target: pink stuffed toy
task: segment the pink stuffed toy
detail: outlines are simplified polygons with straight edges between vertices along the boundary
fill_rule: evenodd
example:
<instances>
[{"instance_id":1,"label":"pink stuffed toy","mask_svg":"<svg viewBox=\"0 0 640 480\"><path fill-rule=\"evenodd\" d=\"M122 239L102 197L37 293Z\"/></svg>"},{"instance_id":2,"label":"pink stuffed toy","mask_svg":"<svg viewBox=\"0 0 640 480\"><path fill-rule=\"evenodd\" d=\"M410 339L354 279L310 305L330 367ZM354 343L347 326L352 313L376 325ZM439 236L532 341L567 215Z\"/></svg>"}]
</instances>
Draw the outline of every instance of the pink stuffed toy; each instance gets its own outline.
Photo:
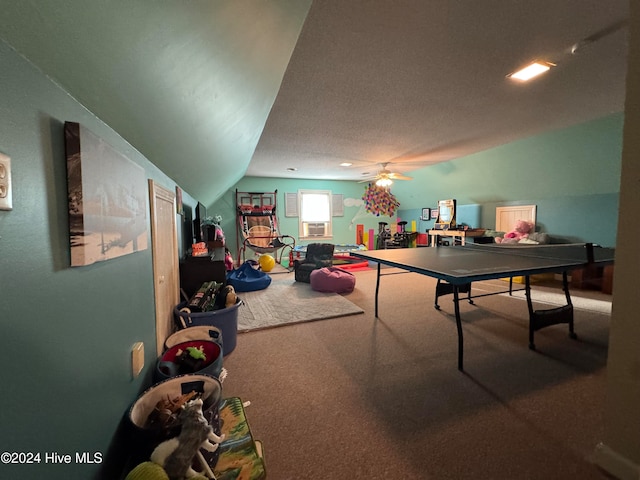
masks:
<instances>
[{"instance_id":1,"label":"pink stuffed toy","mask_svg":"<svg viewBox=\"0 0 640 480\"><path fill-rule=\"evenodd\" d=\"M225 267L227 271L231 271L234 270L234 262L231 253L228 249L225 248L225 256L224 261Z\"/></svg>"},{"instance_id":2,"label":"pink stuffed toy","mask_svg":"<svg viewBox=\"0 0 640 480\"><path fill-rule=\"evenodd\" d=\"M517 243L521 240L527 238L534 228L534 224L530 222L522 220L518 220L515 225L513 230L505 234L504 237L496 237L495 240L496 243Z\"/></svg>"}]
</instances>

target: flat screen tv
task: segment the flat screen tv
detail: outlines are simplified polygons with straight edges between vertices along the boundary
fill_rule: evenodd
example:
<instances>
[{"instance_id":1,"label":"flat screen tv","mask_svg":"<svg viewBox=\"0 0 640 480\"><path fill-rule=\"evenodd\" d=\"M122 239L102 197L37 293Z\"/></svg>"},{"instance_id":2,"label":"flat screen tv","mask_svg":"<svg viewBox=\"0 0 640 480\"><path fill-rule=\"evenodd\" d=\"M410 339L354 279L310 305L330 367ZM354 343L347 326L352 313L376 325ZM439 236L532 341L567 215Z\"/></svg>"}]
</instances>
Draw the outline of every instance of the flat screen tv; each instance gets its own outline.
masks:
<instances>
[{"instance_id":1,"label":"flat screen tv","mask_svg":"<svg viewBox=\"0 0 640 480\"><path fill-rule=\"evenodd\" d=\"M206 217L206 209L204 205L199 202L198 203L195 209L195 215L193 221L194 238L196 243L203 242L202 222Z\"/></svg>"},{"instance_id":2,"label":"flat screen tv","mask_svg":"<svg viewBox=\"0 0 640 480\"><path fill-rule=\"evenodd\" d=\"M183 230L182 234L183 240L183 245L184 251L189 250L194 242L193 215L193 211L191 207L187 205L183 205Z\"/></svg>"}]
</instances>

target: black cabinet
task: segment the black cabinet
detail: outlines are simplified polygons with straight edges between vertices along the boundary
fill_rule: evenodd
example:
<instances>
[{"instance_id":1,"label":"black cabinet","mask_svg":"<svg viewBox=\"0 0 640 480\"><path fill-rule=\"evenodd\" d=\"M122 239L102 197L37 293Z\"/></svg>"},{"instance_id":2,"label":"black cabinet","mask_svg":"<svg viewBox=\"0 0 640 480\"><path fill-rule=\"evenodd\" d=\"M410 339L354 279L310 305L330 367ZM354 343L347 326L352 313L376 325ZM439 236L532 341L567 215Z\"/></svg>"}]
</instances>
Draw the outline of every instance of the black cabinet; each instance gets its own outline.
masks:
<instances>
[{"instance_id":1,"label":"black cabinet","mask_svg":"<svg viewBox=\"0 0 640 480\"><path fill-rule=\"evenodd\" d=\"M226 283L226 269L224 261L225 252L224 248L217 248L213 251L213 255L199 256L195 257L189 256L180 262L180 287L189 298L197 291L204 282L213 281L220 283Z\"/></svg>"}]
</instances>

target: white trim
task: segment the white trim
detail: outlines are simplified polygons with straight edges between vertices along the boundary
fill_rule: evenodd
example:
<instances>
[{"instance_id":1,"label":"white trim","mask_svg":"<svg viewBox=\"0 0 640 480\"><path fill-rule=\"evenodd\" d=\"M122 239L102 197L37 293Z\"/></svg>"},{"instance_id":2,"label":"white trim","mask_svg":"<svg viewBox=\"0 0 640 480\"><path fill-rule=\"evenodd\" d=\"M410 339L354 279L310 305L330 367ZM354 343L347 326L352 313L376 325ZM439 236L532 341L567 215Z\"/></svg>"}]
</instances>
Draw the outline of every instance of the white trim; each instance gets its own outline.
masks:
<instances>
[{"instance_id":1,"label":"white trim","mask_svg":"<svg viewBox=\"0 0 640 480\"><path fill-rule=\"evenodd\" d=\"M629 459L623 456L606 445L601 442L595 447L595 464L619 480L640 480L640 466Z\"/></svg>"},{"instance_id":2,"label":"white trim","mask_svg":"<svg viewBox=\"0 0 640 480\"><path fill-rule=\"evenodd\" d=\"M307 189L299 189L297 193L298 217L298 222L299 232L298 230L299 239L316 240L332 238L333 204L332 198L333 196L331 190ZM325 195L328 197L328 205L329 209L328 216L328 220L324 222L316 220L306 220L302 217L303 211L302 199L304 194ZM324 234L309 235L308 224L316 225L320 223L324 223Z\"/></svg>"},{"instance_id":3,"label":"white trim","mask_svg":"<svg viewBox=\"0 0 640 480\"><path fill-rule=\"evenodd\" d=\"M298 193L285 193L285 217L295 217L299 216L299 197ZM331 193L332 213L332 217L340 217L344 216L344 194L337 194Z\"/></svg>"},{"instance_id":4,"label":"white trim","mask_svg":"<svg viewBox=\"0 0 640 480\"><path fill-rule=\"evenodd\" d=\"M156 351L159 356L164 350L164 342L173 332L173 308L180 300L180 287L176 217L176 207L175 192L161 186L152 179L148 179L150 203L153 272L156 334ZM172 215L166 215L167 208L171 209ZM161 201L168 205L163 207Z\"/></svg>"}]
</instances>

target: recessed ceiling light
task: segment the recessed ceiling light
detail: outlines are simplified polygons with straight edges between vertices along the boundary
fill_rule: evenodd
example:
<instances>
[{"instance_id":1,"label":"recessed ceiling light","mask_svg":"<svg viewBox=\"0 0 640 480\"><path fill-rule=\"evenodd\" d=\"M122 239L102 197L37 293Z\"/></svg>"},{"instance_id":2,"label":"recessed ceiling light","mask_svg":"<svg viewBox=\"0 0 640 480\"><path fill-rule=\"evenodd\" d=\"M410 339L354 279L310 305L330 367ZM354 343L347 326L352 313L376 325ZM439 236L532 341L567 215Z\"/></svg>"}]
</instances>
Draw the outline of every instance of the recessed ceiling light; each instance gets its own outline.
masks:
<instances>
[{"instance_id":1,"label":"recessed ceiling light","mask_svg":"<svg viewBox=\"0 0 640 480\"><path fill-rule=\"evenodd\" d=\"M353 164L348 162L344 162L339 165L343 167L348 167L353 165Z\"/></svg>"},{"instance_id":2,"label":"recessed ceiling light","mask_svg":"<svg viewBox=\"0 0 640 480\"><path fill-rule=\"evenodd\" d=\"M507 75L507 77L522 81L527 81L539 75L548 71L552 67L557 66L554 64L549 62L537 61L532 63L520 70L511 74Z\"/></svg>"}]
</instances>

